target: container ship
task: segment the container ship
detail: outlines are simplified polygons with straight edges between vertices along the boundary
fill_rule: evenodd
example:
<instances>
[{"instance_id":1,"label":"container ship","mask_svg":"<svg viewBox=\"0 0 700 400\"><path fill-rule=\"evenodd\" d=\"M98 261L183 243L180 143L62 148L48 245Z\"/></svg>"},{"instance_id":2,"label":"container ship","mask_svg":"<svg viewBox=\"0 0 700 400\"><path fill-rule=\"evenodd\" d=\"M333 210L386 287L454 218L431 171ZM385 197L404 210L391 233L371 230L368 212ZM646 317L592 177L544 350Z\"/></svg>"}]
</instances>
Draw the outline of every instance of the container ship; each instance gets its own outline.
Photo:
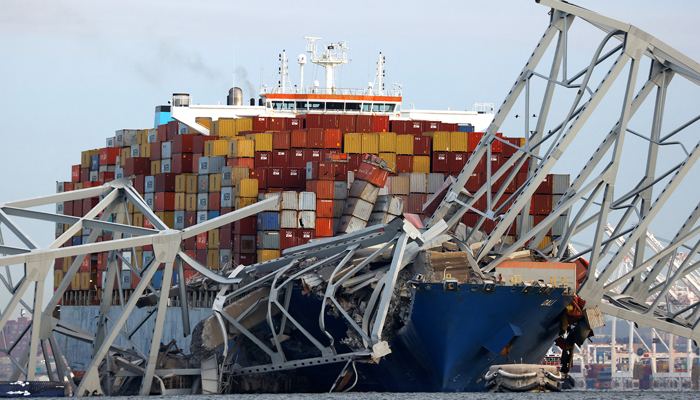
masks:
<instances>
[{"instance_id":1,"label":"container ship","mask_svg":"<svg viewBox=\"0 0 700 400\"><path fill-rule=\"evenodd\" d=\"M480 104L472 111L402 109L401 86L384 89L384 57L380 54L375 82L358 90L335 88L333 68L348 62L345 43L332 43L317 51L316 38L309 38L308 60L325 68L327 82L303 88L303 69L308 57L299 55L301 81L298 87L289 83L286 53L280 54L280 78L277 88L262 87L258 97L244 103L241 89L231 88L226 105L191 105L189 94L174 94L170 105L157 107L153 128L117 130L100 149L82 151L80 163L73 166L70 181L57 183L58 193L98 186L128 178L155 216L171 229L182 230L279 195L282 199L276 207L184 240L181 246L191 261L227 277L262 266L292 258L301 251L344 237L367 238L413 227L425 233L423 220L431 216L449 186L467 163L493 117L493 105ZM275 286L268 281L250 292L239 292L213 314L223 287L185 264L182 277L174 270L171 286L186 286L186 298L171 293L162 341L180 349L186 366L202 366L202 376L167 381L161 390L186 390L200 384L203 392L313 392L335 390L416 391L485 391L483 377L491 365L509 363L539 363L556 338L575 323L571 305L578 285L586 275L586 263L540 263L535 252L521 252L487 275L469 265L466 246L479 246L479 231L466 235L477 223L486 207L486 195L461 218L453 238L470 236L467 242L445 241L423 250L399 273L384 332L377 340L387 346L386 351L360 356L364 338L357 328L375 290L398 254L368 253L377 250L367 241L364 256L352 262L362 268L343 278L339 302L328 306L320 290L335 284L321 271L310 269L308 275L297 275L284 292L289 314L260 317L257 311L241 312L241 307L268 299ZM87 256L62 298L59 319L85 332L94 332L107 273L108 252ZM550 175L534 194L529 216L514 224L500 240L513 243L519 226L534 226L547 216L569 185L568 175ZM154 261L151 245L124 253L116 260L119 268L110 314L117 315L142 278L123 263L146 267ZM525 139L500 135L466 183L465 192L474 193L485 184L487 171L496 170L512 156ZM155 305L146 294L131 317L140 321L128 339L120 337L114 343L125 348L148 349ZM66 337L60 343L71 368L78 378L89 365L93 350L90 344ZM58 204L58 213L81 217L100 201L99 197ZM152 229L154 224L131 204L126 223ZM59 286L73 259L55 260L55 287ZM562 217L539 247L544 248L564 230L567 218ZM163 271L158 269L149 284L153 294L164 288ZM218 332L217 317L227 313L246 327L230 324ZM123 378L113 378L114 393L134 393ZM526 167L505 191L512 194L527 177ZM262 282L270 271L247 274L243 282ZM291 368L289 362L324 359L322 364ZM87 228L73 236L73 246L85 242L91 230ZM270 348L283 355L283 363L268 361ZM205 369L214 369L219 379L206 383ZM496 224L489 220L478 229L488 235ZM189 310L189 321L183 322L179 308L184 304ZM57 237L70 226L57 224ZM106 231L99 240L112 239ZM315 258L298 258L302 264Z\"/></svg>"}]
</instances>

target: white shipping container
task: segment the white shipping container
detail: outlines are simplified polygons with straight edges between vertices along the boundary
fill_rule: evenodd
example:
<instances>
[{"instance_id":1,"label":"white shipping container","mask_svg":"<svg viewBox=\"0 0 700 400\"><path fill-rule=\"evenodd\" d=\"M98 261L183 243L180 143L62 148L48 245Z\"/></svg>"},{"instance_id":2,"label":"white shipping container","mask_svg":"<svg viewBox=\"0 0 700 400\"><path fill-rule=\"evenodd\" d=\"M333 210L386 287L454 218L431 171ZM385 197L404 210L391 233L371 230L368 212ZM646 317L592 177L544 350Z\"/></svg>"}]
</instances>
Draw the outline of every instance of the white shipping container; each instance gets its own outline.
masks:
<instances>
[{"instance_id":1,"label":"white shipping container","mask_svg":"<svg viewBox=\"0 0 700 400\"><path fill-rule=\"evenodd\" d=\"M552 198L552 210L557 205L563 196L564 195L553 195ZM569 211L567 208L562 215L568 215Z\"/></svg>"},{"instance_id":2,"label":"white shipping container","mask_svg":"<svg viewBox=\"0 0 700 400\"><path fill-rule=\"evenodd\" d=\"M355 217L348 215L344 215L339 221L339 225L336 233L349 233L363 229L367 226L367 222Z\"/></svg>"},{"instance_id":3,"label":"white shipping container","mask_svg":"<svg viewBox=\"0 0 700 400\"><path fill-rule=\"evenodd\" d=\"M563 235L565 230L568 226L568 218L565 214L561 216L557 217L553 226L552 227L552 236L561 236Z\"/></svg>"},{"instance_id":4,"label":"white shipping container","mask_svg":"<svg viewBox=\"0 0 700 400\"><path fill-rule=\"evenodd\" d=\"M391 199L391 195L379 195L376 200L373 207L373 213L381 212L384 213L388 212Z\"/></svg>"},{"instance_id":5,"label":"white shipping container","mask_svg":"<svg viewBox=\"0 0 700 400\"><path fill-rule=\"evenodd\" d=\"M174 228L177 229L184 229L185 227L185 211L179 210L181 211L175 211L174 214Z\"/></svg>"},{"instance_id":6,"label":"white shipping container","mask_svg":"<svg viewBox=\"0 0 700 400\"><path fill-rule=\"evenodd\" d=\"M147 131L147 142L149 143L153 143L158 141L157 134L157 129L151 129Z\"/></svg>"},{"instance_id":7,"label":"white shipping container","mask_svg":"<svg viewBox=\"0 0 700 400\"><path fill-rule=\"evenodd\" d=\"M372 212L373 204L358 198L349 198L346 203L345 209L343 213L345 217L345 215L350 215L358 218L364 221L368 220Z\"/></svg>"},{"instance_id":8,"label":"white shipping container","mask_svg":"<svg viewBox=\"0 0 700 400\"><path fill-rule=\"evenodd\" d=\"M359 180L354 182L350 190L349 196L352 198L359 198L368 202L373 203L376 201L380 188L366 181Z\"/></svg>"},{"instance_id":9,"label":"white shipping container","mask_svg":"<svg viewBox=\"0 0 700 400\"><path fill-rule=\"evenodd\" d=\"M278 250L280 246L280 239L278 231L264 231L263 234L263 249L269 249Z\"/></svg>"},{"instance_id":10,"label":"white shipping container","mask_svg":"<svg viewBox=\"0 0 700 400\"><path fill-rule=\"evenodd\" d=\"M408 176L394 176L390 177L391 182L390 187L390 194L395 195L408 195L410 192L410 175Z\"/></svg>"},{"instance_id":11,"label":"white shipping container","mask_svg":"<svg viewBox=\"0 0 700 400\"><path fill-rule=\"evenodd\" d=\"M124 147L124 130L117 130L115 134L115 147Z\"/></svg>"},{"instance_id":12,"label":"white shipping container","mask_svg":"<svg viewBox=\"0 0 700 400\"><path fill-rule=\"evenodd\" d=\"M172 162L171 159L164 159L162 160L161 161L161 173L170 173L171 171Z\"/></svg>"},{"instance_id":13,"label":"white shipping container","mask_svg":"<svg viewBox=\"0 0 700 400\"><path fill-rule=\"evenodd\" d=\"M137 144L131 146L131 151L130 153L132 158L140 157L140 146Z\"/></svg>"},{"instance_id":14,"label":"white shipping container","mask_svg":"<svg viewBox=\"0 0 700 400\"><path fill-rule=\"evenodd\" d=\"M166 158L172 158L172 153L173 155L172 148L172 142L170 141L166 141L161 144L161 158L165 159Z\"/></svg>"},{"instance_id":15,"label":"white shipping container","mask_svg":"<svg viewBox=\"0 0 700 400\"><path fill-rule=\"evenodd\" d=\"M355 180L355 171L348 171L348 175L347 184L348 189L351 187Z\"/></svg>"},{"instance_id":16,"label":"white shipping container","mask_svg":"<svg viewBox=\"0 0 700 400\"><path fill-rule=\"evenodd\" d=\"M147 193L153 193L155 190L155 177L153 176L146 176L144 182L144 192Z\"/></svg>"},{"instance_id":17,"label":"white shipping container","mask_svg":"<svg viewBox=\"0 0 700 400\"><path fill-rule=\"evenodd\" d=\"M312 192L300 192L299 195L299 211L316 211L316 204L317 200L316 197L316 193Z\"/></svg>"},{"instance_id":18,"label":"white shipping container","mask_svg":"<svg viewBox=\"0 0 700 400\"><path fill-rule=\"evenodd\" d=\"M107 138L106 139L106 147L111 148L116 147L116 138L114 137L109 137Z\"/></svg>"},{"instance_id":19,"label":"white shipping container","mask_svg":"<svg viewBox=\"0 0 700 400\"><path fill-rule=\"evenodd\" d=\"M533 217L532 215L528 215L526 221L525 219L526 232L532 229L533 221ZM520 215L516 217L516 228L518 232L519 232L522 225L522 220L523 216Z\"/></svg>"},{"instance_id":20,"label":"white shipping container","mask_svg":"<svg viewBox=\"0 0 700 400\"><path fill-rule=\"evenodd\" d=\"M300 229L315 229L316 213L312 211L300 211L298 214L298 222L299 220L298 227Z\"/></svg>"},{"instance_id":21,"label":"white shipping container","mask_svg":"<svg viewBox=\"0 0 700 400\"><path fill-rule=\"evenodd\" d=\"M232 173L233 166L226 166L222 168L222 173L221 186L224 187L229 187L233 186Z\"/></svg>"},{"instance_id":22,"label":"white shipping container","mask_svg":"<svg viewBox=\"0 0 700 400\"><path fill-rule=\"evenodd\" d=\"M208 211L197 211L197 213L196 218L197 216L196 223L198 224L206 222L208 219Z\"/></svg>"},{"instance_id":23,"label":"white shipping container","mask_svg":"<svg viewBox=\"0 0 700 400\"><path fill-rule=\"evenodd\" d=\"M282 197L281 208L284 210L298 210L299 206L298 202L299 194L294 191L282 191Z\"/></svg>"},{"instance_id":24,"label":"white shipping container","mask_svg":"<svg viewBox=\"0 0 700 400\"><path fill-rule=\"evenodd\" d=\"M208 193L201 193L197 195L197 210L200 211L208 211L208 203L209 197Z\"/></svg>"},{"instance_id":25,"label":"white shipping container","mask_svg":"<svg viewBox=\"0 0 700 400\"><path fill-rule=\"evenodd\" d=\"M348 191L347 186L344 181L335 181L334 184L334 199L340 200L345 199L347 199L347 195Z\"/></svg>"},{"instance_id":26,"label":"white shipping container","mask_svg":"<svg viewBox=\"0 0 700 400\"><path fill-rule=\"evenodd\" d=\"M396 216L383 212L375 212L370 215L370 218L368 222L367 221L367 226L379 225L388 223L389 222L393 219L397 217Z\"/></svg>"},{"instance_id":27,"label":"white shipping container","mask_svg":"<svg viewBox=\"0 0 700 400\"><path fill-rule=\"evenodd\" d=\"M425 173L410 173L410 182L409 187L410 193L427 193L427 179ZM396 194L403 194L401 193L393 193Z\"/></svg>"},{"instance_id":28,"label":"white shipping container","mask_svg":"<svg viewBox=\"0 0 700 400\"><path fill-rule=\"evenodd\" d=\"M221 190L221 197L220 206L223 208L233 208L234 204L235 193L235 189L231 187L223 187Z\"/></svg>"},{"instance_id":29,"label":"white shipping container","mask_svg":"<svg viewBox=\"0 0 700 400\"><path fill-rule=\"evenodd\" d=\"M552 176L553 182L553 188L552 193L556 195L560 195L565 193L569 186L569 175L555 174Z\"/></svg>"},{"instance_id":30,"label":"white shipping container","mask_svg":"<svg viewBox=\"0 0 700 400\"><path fill-rule=\"evenodd\" d=\"M403 214L404 204L404 199L400 197L395 196L391 196L390 204L389 206L388 213L394 215L399 216Z\"/></svg>"},{"instance_id":31,"label":"white shipping container","mask_svg":"<svg viewBox=\"0 0 700 400\"><path fill-rule=\"evenodd\" d=\"M266 193L262 195L263 199L267 199L272 198L279 196L279 193ZM268 209L270 211L280 211L281 209L281 203L278 203L277 205L273 207ZM260 197L259 200L261 200Z\"/></svg>"},{"instance_id":32,"label":"white shipping container","mask_svg":"<svg viewBox=\"0 0 700 400\"><path fill-rule=\"evenodd\" d=\"M132 287L132 271L128 270L130 271L122 271L122 279L121 286L122 284L122 289L131 289Z\"/></svg>"},{"instance_id":33,"label":"white shipping container","mask_svg":"<svg viewBox=\"0 0 700 400\"><path fill-rule=\"evenodd\" d=\"M427 176L427 193L432 194L437 192L440 188L444 182L445 176L441 173L428 173Z\"/></svg>"},{"instance_id":34,"label":"white shipping container","mask_svg":"<svg viewBox=\"0 0 700 400\"><path fill-rule=\"evenodd\" d=\"M282 210L280 214L280 229L297 229L298 225L299 225L298 212L294 210Z\"/></svg>"}]
</instances>

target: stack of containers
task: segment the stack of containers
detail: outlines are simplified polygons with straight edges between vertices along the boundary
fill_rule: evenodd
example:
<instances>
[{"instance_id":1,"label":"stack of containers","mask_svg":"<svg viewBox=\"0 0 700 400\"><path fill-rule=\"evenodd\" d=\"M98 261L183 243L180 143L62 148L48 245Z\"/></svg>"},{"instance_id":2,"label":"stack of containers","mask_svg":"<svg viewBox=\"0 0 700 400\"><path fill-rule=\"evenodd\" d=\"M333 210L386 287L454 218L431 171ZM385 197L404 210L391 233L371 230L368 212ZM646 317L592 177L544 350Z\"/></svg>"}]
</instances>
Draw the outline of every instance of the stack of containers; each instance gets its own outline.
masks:
<instances>
[{"instance_id":1,"label":"stack of containers","mask_svg":"<svg viewBox=\"0 0 700 400\"><path fill-rule=\"evenodd\" d=\"M350 190L349 196L338 229L338 233L350 233L365 228L369 222L373 209L381 188L385 186L389 176L390 164L380 157L372 156L365 156L359 168L357 174Z\"/></svg>"},{"instance_id":2,"label":"stack of containers","mask_svg":"<svg viewBox=\"0 0 700 400\"><path fill-rule=\"evenodd\" d=\"M348 187L347 189L348 164L347 159L340 158L336 160L324 161L311 161L307 162L306 173L306 191L315 193L316 200L315 217L313 222L315 233L315 237L330 237L336 234L340 221L347 197ZM312 229L308 225L302 229Z\"/></svg>"},{"instance_id":3,"label":"stack of containers","mask_svg":"<svg viewBox=\"0 0 700 400\"><path fill-rule=\"evenodd\" d=\"M387 195L379 195L376 200L372 212L368 221L367 226L385 224L397 217L402 215L404 203L403 199L397 196Z\"/></svg>"}]
</instances>

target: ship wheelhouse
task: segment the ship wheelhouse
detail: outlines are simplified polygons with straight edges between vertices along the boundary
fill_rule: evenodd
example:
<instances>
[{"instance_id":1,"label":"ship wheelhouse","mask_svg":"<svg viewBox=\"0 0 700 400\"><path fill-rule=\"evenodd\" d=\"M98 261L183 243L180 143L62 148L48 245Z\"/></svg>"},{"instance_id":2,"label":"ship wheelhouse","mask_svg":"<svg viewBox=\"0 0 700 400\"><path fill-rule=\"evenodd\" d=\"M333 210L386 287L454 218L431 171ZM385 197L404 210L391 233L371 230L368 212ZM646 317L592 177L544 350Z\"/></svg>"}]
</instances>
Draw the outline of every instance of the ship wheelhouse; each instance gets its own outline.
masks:
<instances>
[{"instance_id":1,"label":"ship wheelhouse","mask_svg":"<svg viewBox=\"0 0 700 400\"><path fill-rule=\"evenodd\" d=\"M365 113L370 114L388 115L401 114L401 96L375 96L331 94L307 94L269 93L261 95L266 113L287 112L295 114L316 113L361 114Z\"/></svg>"}]
</instances>

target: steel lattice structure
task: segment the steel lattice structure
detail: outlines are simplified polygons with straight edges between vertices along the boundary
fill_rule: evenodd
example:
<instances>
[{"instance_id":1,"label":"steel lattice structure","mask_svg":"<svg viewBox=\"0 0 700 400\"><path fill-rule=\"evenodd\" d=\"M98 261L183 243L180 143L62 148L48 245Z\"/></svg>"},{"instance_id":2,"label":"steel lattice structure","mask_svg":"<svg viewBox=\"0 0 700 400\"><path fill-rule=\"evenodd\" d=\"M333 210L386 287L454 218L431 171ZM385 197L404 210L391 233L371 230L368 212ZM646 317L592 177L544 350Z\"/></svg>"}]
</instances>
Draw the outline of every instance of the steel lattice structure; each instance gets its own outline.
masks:
<instances>
[{"instance_id":1,"label":"steel lattice structure","mask_svg":"<svg viewBox=\"0 0 700 400\"><path fill-rule=\"evenodd\" d=\"M510 254L524 247L536 250L559 216L568 216L568 225L562 236L541 251L551 261L571 261L567 248L572 238L589 227L595 231L581 254L590 264L587 277L578 294L605 313L696 340L700 339L699 318L700 306L697 302L675 312L658 306L676 283L697 268L693 263L700 245L697 236L700 232L696 224L700 215L699 203L679 226L670 244L663 250L650 255L645 249L646 233L662 208L671 201L685 195L676 190L681 182L689 173L700 155L697 135L679 139L700 117L695 117L666 133L662 132L666 98L671 82L693 86L700 84L700 65L683 54L638 28L559 0L540 0L537 2L552 9L550 23L475 151L433 218L432 224L445 218L452 227L482 197L487 197L488 207L481 215L479 227L489 218L498 224L475 256L485 272L491 271ZM548 216L531 230L524 224L519 224L518 239L510 246L498 243L517 218L527 218L534 192L558 162L567 157L581 157L576 148L569 148L575 138L585 132L587 141L596 139L588 128L594 110L603 100L612 96L610 89L616 81L621 81L625 87L619 118L609 132L601 138L598 146ZM474 194L462 189L481 158L491 156L491 143L500 139L496 134L507 117L515 113L514 105L518 99L524 100L526 142L502 168L494 172L487 161L487 184ZM575 21L586 22L603 31L605 36L591 56L588 66L571 76L567 76L570 28ZM629 134L647 141L647 154L638 156L647 162L642 175L631 190L622 192L619 188L629 172L620 162ZM627 125L645 101L653 103L653 120L644 135L632 130ZM555 89L573 91L574 100L565 106L563 118L550 123ZM532 80L543 80L546 87L539 101L539 112L533 131L529 124L531 96L530 88ZM670 168L665 167L659 153L665 145L681 146L685 153L679 163ZM634 267L618 279L607 282L632 248L635 252ZM516 178L516 172L529 162L527 180L511 195L504 194L505 187ZM665 267L682 245L690 250L688 258L677 268ZM549 48L553 46L553 58L548 75L536 70ZM593 75L608 58L613 61L595 87ZM605 258L615 239L624 237L625 242L611 258ZM640 82L640 66L643 61L651 62L649 75ZM610 238L604 237L607 222L617 227ZM620 293L610 290L621 284L624 288ZM672 221L656 221L667 228ZM505 205L494 206L506 196ZM498 179L506 181L501 186L494 185ZM612 49L603 53L609 42ZM635 94L635 84L642 86Z\"/></svg>"}]
</instances>

